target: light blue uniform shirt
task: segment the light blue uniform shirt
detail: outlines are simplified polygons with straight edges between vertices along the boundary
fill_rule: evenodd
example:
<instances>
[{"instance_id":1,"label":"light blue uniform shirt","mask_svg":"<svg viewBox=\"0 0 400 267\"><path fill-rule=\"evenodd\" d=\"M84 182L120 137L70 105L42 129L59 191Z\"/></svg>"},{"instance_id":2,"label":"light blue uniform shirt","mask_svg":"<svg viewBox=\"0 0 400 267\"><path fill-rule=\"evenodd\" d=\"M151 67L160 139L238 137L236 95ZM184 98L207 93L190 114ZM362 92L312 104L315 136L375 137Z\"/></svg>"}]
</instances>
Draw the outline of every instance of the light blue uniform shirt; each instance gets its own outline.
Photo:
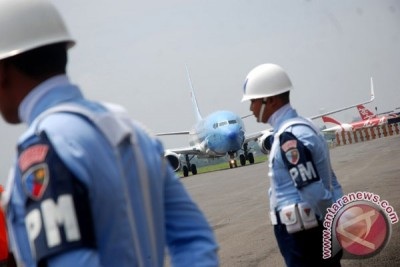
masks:
<instances>
[{"instance_id":1,"label":"light blue uniform shirt","mask_svg":"<svg viewBox=\"0 0 400 267\"><path fill-rule=\"evenodd\" d=\"M310 121L310 126L302 124L296 124L288 127L285 131L290 132L311 151L313 160L320 178L320 180L311 183L299 189L295 185L286 165L285 165L281 154L280 149L276 149L270 157L273 157L273 165L272 169L273 175L269 192L270 196L270 207L272 211L278 211L288 205L302 202L306 202L311 205L317 216L322 220L325 215L327 208L343 195L341 187L331 166L329 151L327 144L324 138L321 134L315 132ZM295 118L299 118L297 112L288 103L275 112L270 118L268 122L274 129L274 133L278 132L283 125L289 120ZM278 142L278 147L280 147L279 141L274 138L274 142ZM306 122L308 120L302 119Z\"/></svg>"},{"instance_id":2,"label":"light blue uniform shirt","mask_svg":"<svg viewBox=\"0 0 400 267\"><path fill-rule=\"evenodd\" d=\"M131 146L123 146L118 149L123 158L119 161L113 148L101 132L83 117L76 114L66 113L54 113L45 118L38 127L41 131L45 131L57 153L67 167L87 188L89 197L97 248L80 248L53 256L48 261L48 267L61 266L162 266L164 261L164 251L167 246L174 266L218 266L217 246L213 232L203 214L192 200L163 156L164 148L158 140L149 136L141 127L133 126L141 155L130 152ZM103 106L85 99L78 88L70 83L65 75L60 75L47 80L36 88L24 99L19 111L20 117L30 127L19 140L19 144L27 144L32 141L37 125L35 120L43 111L62 103L71 103L80 105L98 114L108 112ZM29 244L25 223L25 205L27 197L23 190L21 175L16 164L14 180L7 189L12 190L7 209L9 227L13 252L24 266L36 266ZM121 167L126 174L127 179L120 178ZM147 179L141 175L143 170L147 173ZM138 162L142 162L142 168L138 168ZM122 167L118 165L122 161Z\"/></svg>"}]
</instances>

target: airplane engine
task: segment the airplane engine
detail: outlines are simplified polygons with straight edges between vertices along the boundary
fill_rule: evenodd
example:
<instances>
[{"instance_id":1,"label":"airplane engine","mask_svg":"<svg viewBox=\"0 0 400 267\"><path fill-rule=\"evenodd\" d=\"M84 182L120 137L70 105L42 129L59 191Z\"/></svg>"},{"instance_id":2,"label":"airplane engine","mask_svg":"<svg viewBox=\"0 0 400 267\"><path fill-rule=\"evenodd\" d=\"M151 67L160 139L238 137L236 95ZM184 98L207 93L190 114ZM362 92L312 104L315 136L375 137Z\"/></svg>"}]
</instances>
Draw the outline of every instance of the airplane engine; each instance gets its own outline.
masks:
<instances>
[{"instance_id":1,"label":"airplane engine","mask_svg":"<svg viewBox=\"0 0 400 267\"><path fill-rule=\"evenodd\" d=\"M271 144L271 139L273 135L273 133L268 131L269 132L264 133L262 136L257 139L257 143L262 153L266 154L268 155L270 151L272 143Z\"/></svg>"},{"instance_id":2,"label":"airplane engine","mask_svg":"<svg viewBox=\"0 0 400 267\"><path fill-rule=\"evenodd\" d=\"M171 151L165 151L164 157L167 159L175 172L179 171L181 167L179 156L179 155Z\"/></svg>"},{"instance_id":3,"label":"airplane engine","mask_svg":"<svg viewBox=\"0 0 400 267\"><path fill-rule=\"evenodd\" d=\"M346 132L349 131L353 131L353 127L349 124L347 124L343 123L341 126L344 132L345 130Z\"/></svg>"}]
</instances>

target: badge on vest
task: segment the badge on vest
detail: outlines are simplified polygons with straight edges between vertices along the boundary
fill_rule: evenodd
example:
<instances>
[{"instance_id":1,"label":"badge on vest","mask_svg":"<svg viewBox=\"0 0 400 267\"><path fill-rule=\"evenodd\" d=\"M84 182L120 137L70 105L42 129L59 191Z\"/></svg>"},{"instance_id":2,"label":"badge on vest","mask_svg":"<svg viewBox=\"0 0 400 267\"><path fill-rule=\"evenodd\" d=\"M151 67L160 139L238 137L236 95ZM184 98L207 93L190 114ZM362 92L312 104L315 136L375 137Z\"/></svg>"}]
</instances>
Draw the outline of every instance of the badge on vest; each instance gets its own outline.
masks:
<instances>
[{"instance_id":1,"label":"badge on vest","mask_svg":"<svg viewBox=\"0 0 400 267\"><path fill-rule=\"evenodd\" d=\"M22 173L22 183L24 190L28 197L34 200L39 200L43 195L47 187L49 180L49 171L48 166L45 160L49 150L49 146L45 144L38 144L28 148L22 152L18 160L18 164Z\"/></svg>"},{"instance_id":2,"label":"badge on vest","mask_svg":"<svg viewBox=\"0 0 400 267\"><path fill-rule=\"evenodd\" d=\"M299 161L300 158L298 149L297 148L297 140L288 140L290 141L286 141L281 147L282 150L284 151L287 161L293 165L296 165Z\"/></svg>"},{"instance_id":3,"label":"badge on vest","mask_svg":"<svg viewBox=\"0 0 400 267\"><path fill-rule=\"evenodd\" d=\"M43 195L47 187L49 180L49 173L47 163L42 163L44 164L39 164L32 167L26 171L23 175L22 179L22 183L24 190L28 197L34 200L40 200Z\"/></svg>"},{"instance_id":4,"label":"badge on vest","mask_svg":"<svg viewBox=\"0 0 400 267\"><path fill-rule=\"evenodd\" d=\"M314 212L308 203L299 203L298 204L294 204L283 207L279 213L279 216L282 223L286 225L286 229L289 234L295 233L304 230L310 229L318 225L318 221Z\"/></svg>"}]
</instances>

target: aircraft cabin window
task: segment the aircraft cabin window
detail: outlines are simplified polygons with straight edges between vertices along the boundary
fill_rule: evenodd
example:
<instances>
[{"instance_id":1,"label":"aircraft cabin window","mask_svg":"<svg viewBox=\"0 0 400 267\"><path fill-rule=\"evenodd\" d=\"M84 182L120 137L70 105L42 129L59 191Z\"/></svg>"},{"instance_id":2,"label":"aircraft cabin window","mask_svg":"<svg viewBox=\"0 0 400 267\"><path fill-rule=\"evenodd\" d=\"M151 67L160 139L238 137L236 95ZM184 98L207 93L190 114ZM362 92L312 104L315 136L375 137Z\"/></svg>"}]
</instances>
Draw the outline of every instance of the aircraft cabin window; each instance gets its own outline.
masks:
<instances>
[{"instance_id":1,"label":"aircraft cabin window","mask_svg":"<svg viewBox=\"0 0 400 267\"><path fill-rule=\"evenodd\" d=\"M219 128L220 127L228 124L228 122L227 121L223 121L223 122L218 123Z\"/></svg>"},{"instance_id":2,"label":"aircraft cabin window","mask_svg":"<svg viewBox=\"0 0 400 267\"><path fill-rule=\"evenodd\" d=\"M235 120L229 120L229 124L236 124L238 122Z\"/></svg>"}]
</instances>

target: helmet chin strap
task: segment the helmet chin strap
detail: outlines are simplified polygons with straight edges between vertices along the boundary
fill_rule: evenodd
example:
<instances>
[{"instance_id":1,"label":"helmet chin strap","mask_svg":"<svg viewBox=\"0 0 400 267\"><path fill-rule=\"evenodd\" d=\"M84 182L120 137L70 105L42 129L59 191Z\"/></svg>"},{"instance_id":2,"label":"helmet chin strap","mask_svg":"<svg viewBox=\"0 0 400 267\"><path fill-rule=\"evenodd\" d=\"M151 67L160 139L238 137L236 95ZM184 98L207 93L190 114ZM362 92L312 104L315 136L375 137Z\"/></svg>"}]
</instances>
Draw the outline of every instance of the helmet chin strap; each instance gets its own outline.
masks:
<instances>
[{"instance_id":1,"label":"helmet chin strap","mask_svg":"<svg viewBox=\"0 0 400 267\"><path fill-rule=\"evenodd\" d=\"M260 111L257 118L257 122L262 122L262 118L265 110L266 104L266 99L268 98L263 98L262 103L260 110Z\"/></svg>"}]
</instances>

